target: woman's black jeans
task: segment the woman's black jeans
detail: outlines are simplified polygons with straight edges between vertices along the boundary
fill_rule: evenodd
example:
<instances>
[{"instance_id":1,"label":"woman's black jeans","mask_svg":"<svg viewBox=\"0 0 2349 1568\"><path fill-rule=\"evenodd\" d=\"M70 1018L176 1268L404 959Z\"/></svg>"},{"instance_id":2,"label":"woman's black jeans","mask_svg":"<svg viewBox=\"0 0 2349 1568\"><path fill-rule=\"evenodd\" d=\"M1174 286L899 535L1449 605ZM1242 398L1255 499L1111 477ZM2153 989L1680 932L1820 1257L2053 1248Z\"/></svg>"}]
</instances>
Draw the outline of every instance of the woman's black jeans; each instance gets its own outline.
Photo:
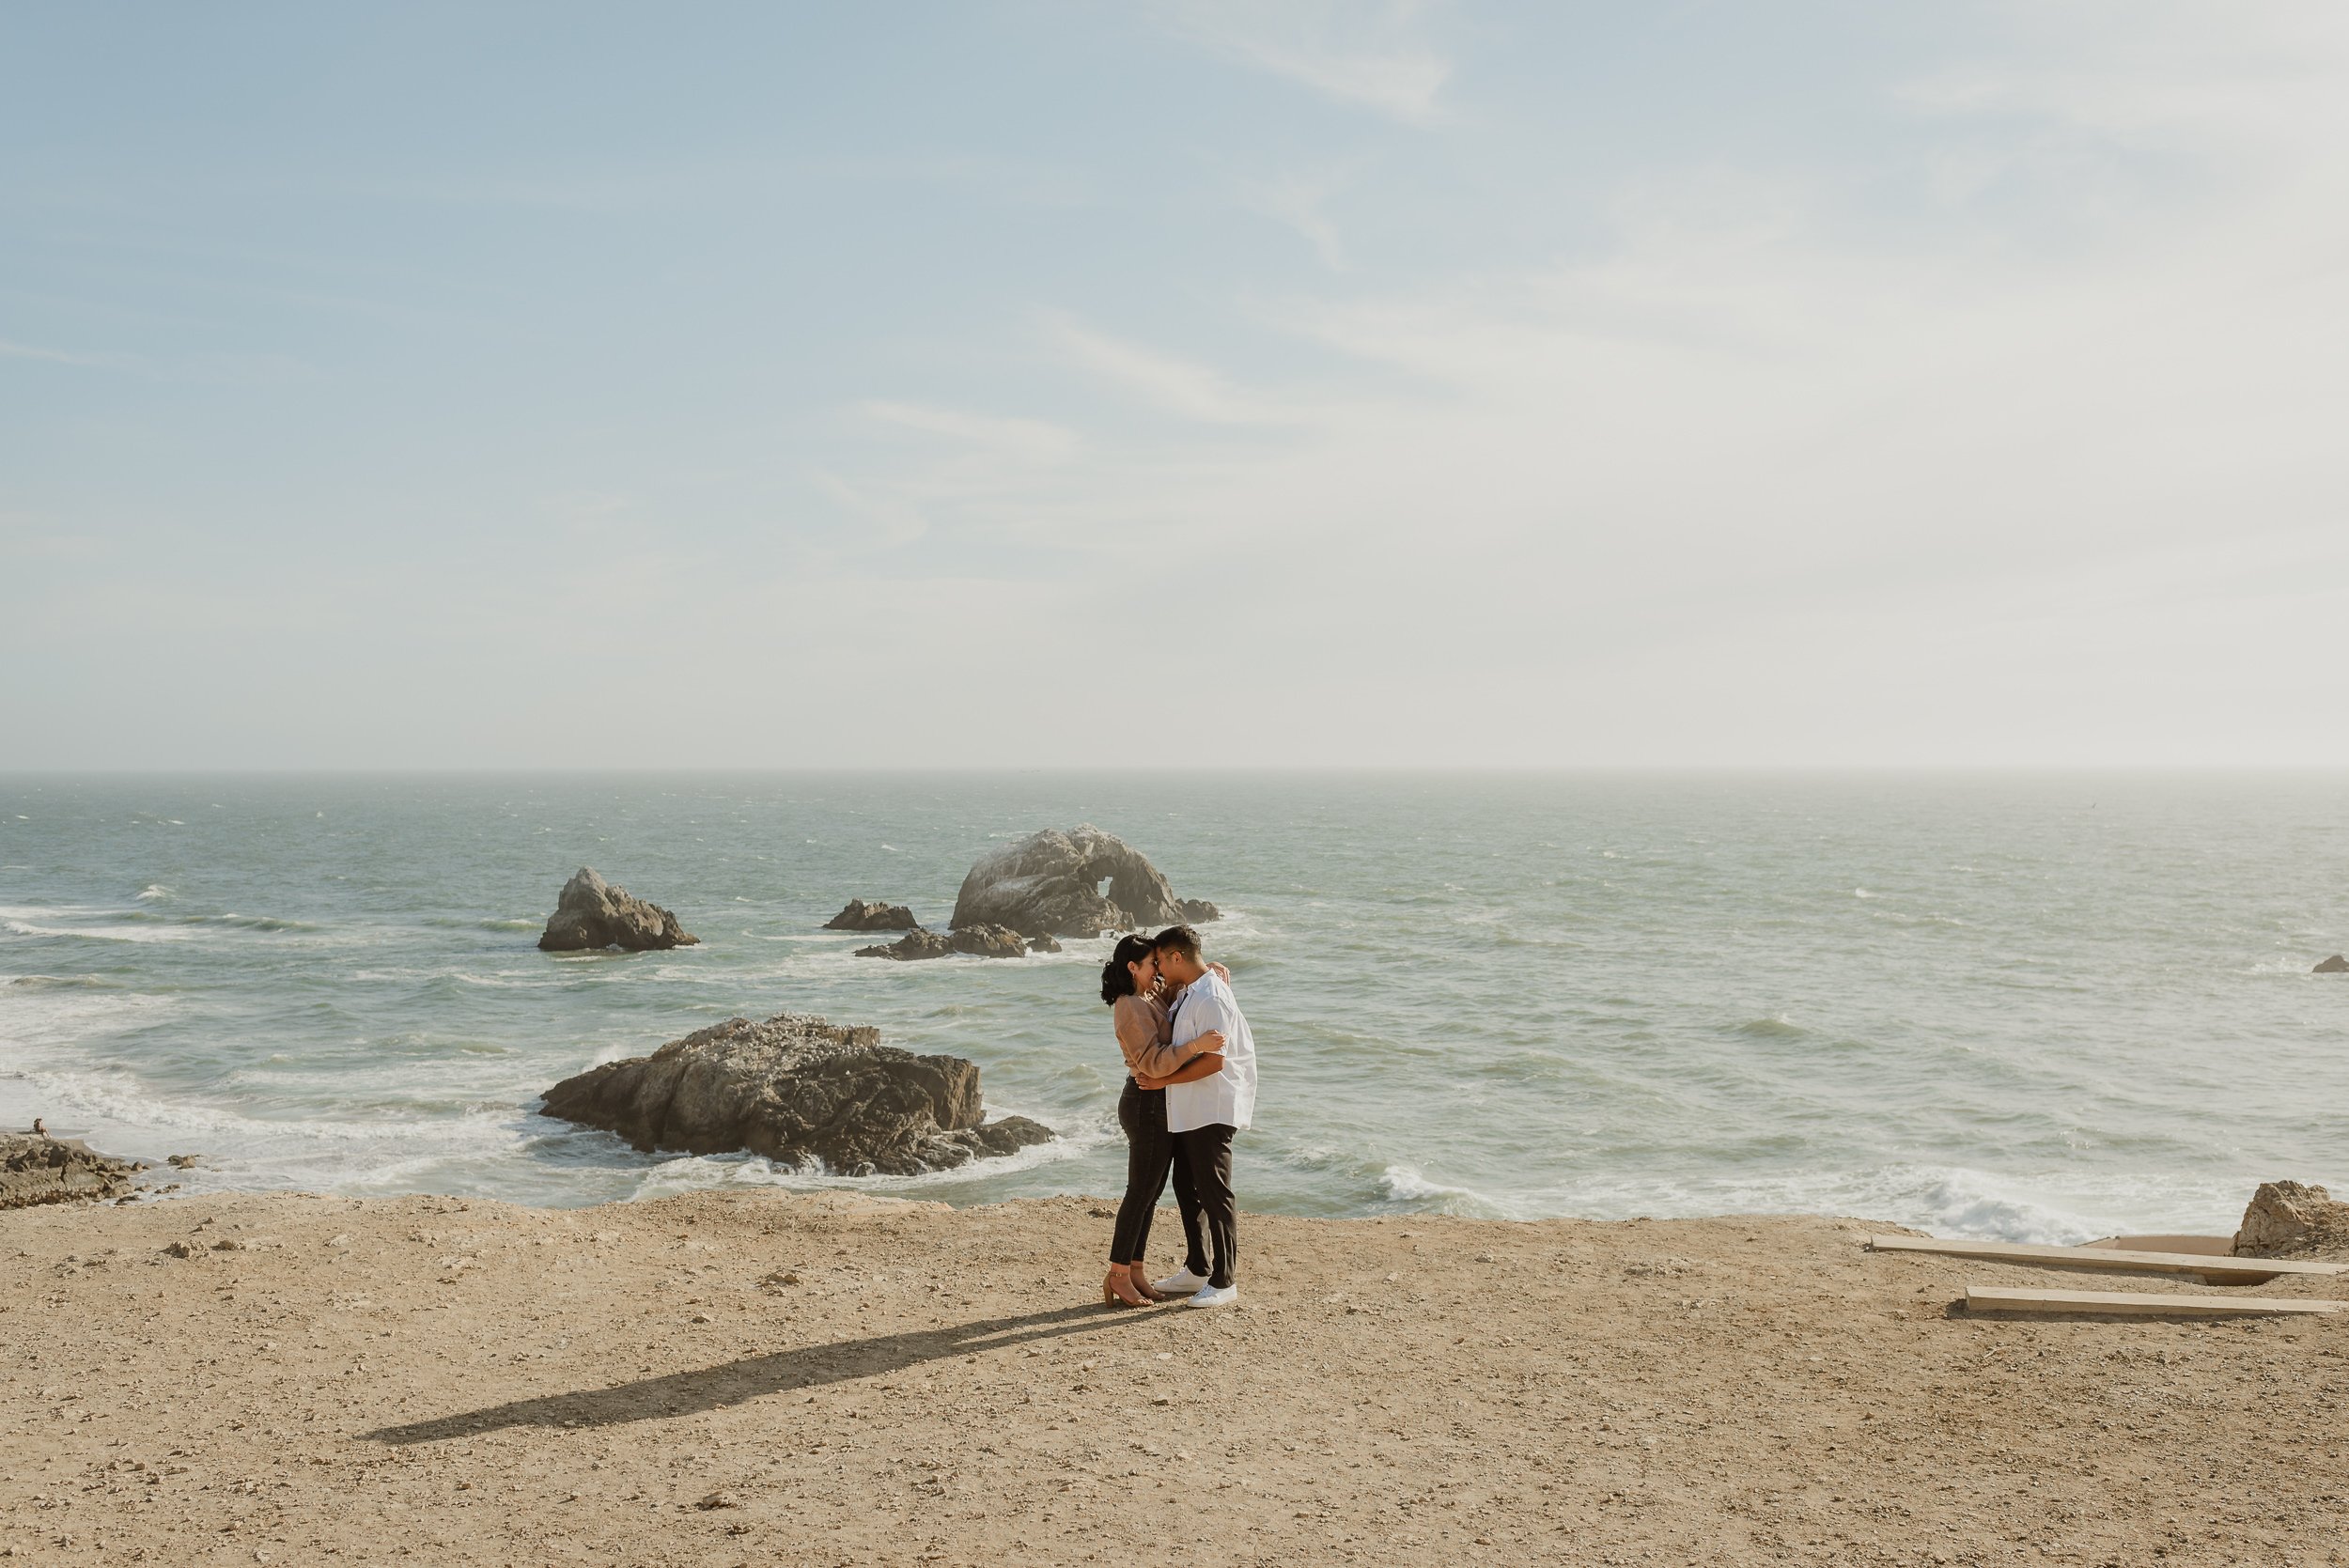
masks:
<instances>
[{"instance_id":1,"label":"woman's black jeans","mask_svg":"<svg viewBox=\"0 0 2349 1568\"><path fill-rule=\"evenodd\" d=\"M1172 1172L1186 1236L1188 1268L1204 1279L1208 1267L1200 1226L1199 1208L1187 1161L1176 1159L1176 1141L1167 1129L1164 1090L1142 1090L1130 1077L1126 1081L1118 1108L1119 1122L1129 1142L1128 1187L1117 1212L1110 1262L1114 1266L1143 1260L1156 1204Z\"/></svg>"}]
</instances>

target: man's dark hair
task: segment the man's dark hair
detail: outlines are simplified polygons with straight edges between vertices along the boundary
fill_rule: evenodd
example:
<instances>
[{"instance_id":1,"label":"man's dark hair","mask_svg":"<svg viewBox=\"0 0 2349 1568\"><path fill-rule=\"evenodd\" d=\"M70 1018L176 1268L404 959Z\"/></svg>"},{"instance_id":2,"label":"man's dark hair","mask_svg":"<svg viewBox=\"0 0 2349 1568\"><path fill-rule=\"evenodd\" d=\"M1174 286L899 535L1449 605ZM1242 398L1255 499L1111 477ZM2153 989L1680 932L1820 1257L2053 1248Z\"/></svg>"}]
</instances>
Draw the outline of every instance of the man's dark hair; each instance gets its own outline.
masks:
<instances>
[{"instance_id":1,"label":"man's dark hair","mask_svg":"<svg viewBox=\"0 0 2349 1568\"><path fill-rule=\"evenodd\" d=\"M1197 933L1190 924L1177 924L1159 933L1152 940L1153 951L1173 951L1180 954L1189 960L1196 962L1200 955L1200 944Z\"/></svg>"}]
</instances>

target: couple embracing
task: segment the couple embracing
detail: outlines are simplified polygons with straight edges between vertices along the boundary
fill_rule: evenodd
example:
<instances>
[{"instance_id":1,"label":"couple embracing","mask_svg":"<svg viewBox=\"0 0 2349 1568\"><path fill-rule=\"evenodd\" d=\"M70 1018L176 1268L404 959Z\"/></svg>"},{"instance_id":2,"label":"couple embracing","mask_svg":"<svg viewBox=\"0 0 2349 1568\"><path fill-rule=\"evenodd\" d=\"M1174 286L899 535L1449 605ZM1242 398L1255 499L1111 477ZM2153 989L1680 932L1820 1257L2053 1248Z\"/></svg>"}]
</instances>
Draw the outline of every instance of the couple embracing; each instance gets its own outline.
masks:
<instances>
[{"instance_id":1,"label":"couple embracing","mask_svg":"<svg viewBox=\"0 0 2349 1568\"><path fill-rule=\"evenodd\" d=\"M1221 964L1202 964L1197 934L1180 924L1152 937L1136 934L1121 938L1102 971L1102 1000L1112 1007L1116 1037L1128 1072L1119 1104L1119 1119L1129 1144L1128 1187L1117 1214L1103 1298L1108 1305L1139 1307L1182 1296L1190 1308L1219 1307L1237 1299L1236 1205L1230 1174L1233 1136L1250 1125L1257 1083L1252 1038ZM1148 1277L1144 1254L1155 1208L1171 1172L1187 1244L1185 1267L1155 1283Z\"/></svg>"}]
</instances>

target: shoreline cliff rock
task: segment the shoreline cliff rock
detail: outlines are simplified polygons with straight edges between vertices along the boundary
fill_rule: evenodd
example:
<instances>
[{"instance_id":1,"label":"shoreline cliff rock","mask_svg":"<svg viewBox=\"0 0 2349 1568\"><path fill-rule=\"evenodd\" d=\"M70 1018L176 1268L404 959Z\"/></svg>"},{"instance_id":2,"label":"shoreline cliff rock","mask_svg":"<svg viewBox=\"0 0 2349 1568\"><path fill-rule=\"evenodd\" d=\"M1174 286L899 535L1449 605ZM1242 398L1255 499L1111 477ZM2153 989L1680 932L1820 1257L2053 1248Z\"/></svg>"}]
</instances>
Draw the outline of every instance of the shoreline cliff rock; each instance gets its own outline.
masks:
<instances>
[{"instance_id":1,"label":"shoreline cliff rock","mask_svg":"<svg viewBox=\"0 0 2349 1568\"><path fill-rule=\"evenodd\" d=\"M136 1173L147 1168L141 1163L102 1155L79 1140L8 1134L0 1136L0 1211L49 1203L117 1200L134 1193Z\"/></svg>"},{"instance_id":2,"label":"shoreline cliff rock","mask_svg":"<svg viewBox=\"0 0 2349 1568\"><path fill-rule=\"evenodd\" d=\"M537 944L544 952L590 951L615 947L633 952L666 950L698 943L699 939L684 931L675 913L609 884L590 867L582 867L563 887L556 909Z\"/></svg>"},{"instance_id":3,"label":"shoreline cliff rock","mask_svg":"<svg viewBox=\"0 0 2349 1568\"><path fill-rule=\"evenodd\" d=\"M2247 1257L2289 1258L2314 1257L2349 1258L2349 1203L2333 1199L2326 1188L2287 1180L2261 1184L2249 1203L2232 1243L2233 1255Z\"/></svg>"},{"instance_id":4,"label":"shoreline cliff rock","mask_svg":"<svg viewBox=\"0 0 2349 1568\"><path fill-rule=\"evenodd\" d=\"M547 1093L540 1114L617 1133L641 1151L714 1154L747 1151L787 1164L817 1160L840 1175L913 1174L1010 1153L1051 1139L1050 1130L1022 1116L984 1121L977 1065L962 1058L918 1054L880 1044L877 1028L836 1025L812 1015L780 1014L758 1023L738 1017L668 1043L650 1056L606 1063L553 1085Z\"/></svg>"}]
</instances>

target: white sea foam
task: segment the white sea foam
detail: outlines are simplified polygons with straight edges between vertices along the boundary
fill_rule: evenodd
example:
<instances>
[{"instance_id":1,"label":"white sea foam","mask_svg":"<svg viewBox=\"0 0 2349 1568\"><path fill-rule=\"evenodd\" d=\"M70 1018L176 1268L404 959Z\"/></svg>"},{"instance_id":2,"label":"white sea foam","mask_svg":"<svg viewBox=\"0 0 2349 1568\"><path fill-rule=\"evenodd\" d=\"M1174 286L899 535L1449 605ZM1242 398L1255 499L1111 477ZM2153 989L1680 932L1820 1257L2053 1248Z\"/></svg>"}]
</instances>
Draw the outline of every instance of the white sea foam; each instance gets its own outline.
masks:
<instances>
[{"instance_id":1,"label":"white sea foam","mask_svg":"<svg viewBox=\"0 0 2349 1568\"><path fill-rule=\"evenodd\" d=\"M1387 1166L1378 1178L1383 1196L1392 1202L1476 1218L1511 1218L1509 1203L1469 1187L1431 1181L1416 1167L1399 1164Z\"/></svg>"},{"instance_id":2,"label":"white sea foam","mask_svg":"<svg viewBox=\"0 0 2349 1568\"><path fill-rule=\"evenodd\" d=\"M130 943L177 942L190 939L194 933L187 925L122 924L101 926L56 924L79 918L106 918L106 911L59 908L0 908L0 930L18 937Z\"/></svg>"}]
</instances>

